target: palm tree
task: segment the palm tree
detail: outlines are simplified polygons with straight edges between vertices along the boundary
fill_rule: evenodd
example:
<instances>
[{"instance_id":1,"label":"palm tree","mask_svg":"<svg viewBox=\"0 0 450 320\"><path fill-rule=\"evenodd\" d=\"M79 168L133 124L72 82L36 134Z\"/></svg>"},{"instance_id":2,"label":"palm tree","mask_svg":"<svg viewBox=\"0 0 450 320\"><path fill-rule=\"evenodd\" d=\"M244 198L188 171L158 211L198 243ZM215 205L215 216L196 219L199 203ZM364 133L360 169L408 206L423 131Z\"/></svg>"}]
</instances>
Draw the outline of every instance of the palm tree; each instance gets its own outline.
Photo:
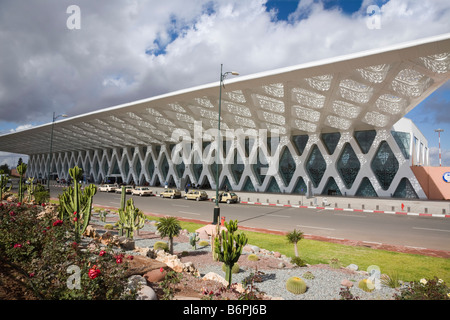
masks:
<instances>
[{"instance_id":1,"label":"palm tree","mask_svg":"<svg viewBox=\"0 0 450 320\"><path fill-rule=\"evenodd\" d=\"M160 218L160 221L157 226L157 230L158 230L162 238L164 237L168 237L169 239L169 251L172 255L173 253L173 238L179 235L181 228L180 222L174 217L162 217L164 218Z\"/></svg>"},{"instance_id":2,"label":"palm tree","mask_svg":"<svg viewBox=\"0 0 450 320\"><path fill-rule=\"evenodd\" d=\"M303 240L303 232L297 231L294 228L294 230L286 235L287 239L289 243L293 243L294 245L295 252L295 256L298 257L298 251L297 244L302 238Z\"/></svg>"}]
</instances>

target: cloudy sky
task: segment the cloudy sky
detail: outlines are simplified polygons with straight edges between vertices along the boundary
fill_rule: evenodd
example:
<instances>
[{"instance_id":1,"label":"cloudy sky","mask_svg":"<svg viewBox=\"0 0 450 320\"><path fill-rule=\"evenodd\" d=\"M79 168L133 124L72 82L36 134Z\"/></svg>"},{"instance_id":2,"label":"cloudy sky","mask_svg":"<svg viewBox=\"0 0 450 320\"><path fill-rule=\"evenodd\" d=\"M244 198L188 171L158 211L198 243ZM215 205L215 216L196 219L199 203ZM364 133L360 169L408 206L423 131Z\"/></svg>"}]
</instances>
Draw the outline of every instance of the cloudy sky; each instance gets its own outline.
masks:
<instances>
[{"instance_id":1,"label":"cloudy sky","mask_svg":"<svg viewBox=\"0 0 450 320\"><path fill-rule=\"evenodd\" d=\"M218 81L221 62L228 69L237 70L244 75L375 48L450 32L450 2L446 0L284 0L94 0L0 0L0 134L51 122L53 112L72 116L197 85ZM438 142L436 128L446 129L441 138L444 165L450 165L450 81L408 115L428 139L433 166L437 164ZM369 5L377 5L380 9L380 30L367 27ZM0 163L16 164L18 156L10 157L0 152ZM72 5L78 6L81 20L76 20L76 12L67 9Z\"/></svg>"}]
</instances>

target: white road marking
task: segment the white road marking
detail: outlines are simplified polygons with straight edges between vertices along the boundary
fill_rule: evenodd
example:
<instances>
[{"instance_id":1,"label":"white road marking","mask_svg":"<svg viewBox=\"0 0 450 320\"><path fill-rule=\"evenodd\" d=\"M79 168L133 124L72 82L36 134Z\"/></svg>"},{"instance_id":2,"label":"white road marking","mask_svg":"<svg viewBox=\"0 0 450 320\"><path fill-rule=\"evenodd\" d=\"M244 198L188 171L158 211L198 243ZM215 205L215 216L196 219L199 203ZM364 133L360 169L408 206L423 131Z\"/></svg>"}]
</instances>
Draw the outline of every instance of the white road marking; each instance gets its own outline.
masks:
<instances>
[{"instance_id":1,"label":"white road marking","mask_svg":"<svg viewBox=\"0 0 450 320\"><path fill-rule=\"evenodd\" d=\"M177 211L180 213L188 214L197 215L201 215L198 213L191 212L181 211Z\"/></svg>"},{"instance_id":2,"label":"white road marking","mask_svg":"<svg viewBox=\"0 0 450 320\"><path fill-rule=\"evenodd\" d=\"M275 217L290 218L292 217L290 216L282 215L270 214L266 215L268 216Z\"/></svg>"},{"instance_id":3,"label":"white road marking","mask_svg":"<svg viewBox=\"0 0 450 320\"><path fill-rule=\"evenodd\" d=\"M448 232L450 232L450 230L437 229L427 228L413 227L413 229L427 230L432 231Z\"/></svg>"},{"instance_id":4,"label":"white road marking","mask_svg":"<svg viewBox=\"0 0 450 320\"><path fill-rule=\"evenodd\" d=\"M319 227L307 226L301 225L297 225L298 227L309 228L317 229L328 230L335 230L337 229L329 228Z\"/></svg>"}]
</instances>

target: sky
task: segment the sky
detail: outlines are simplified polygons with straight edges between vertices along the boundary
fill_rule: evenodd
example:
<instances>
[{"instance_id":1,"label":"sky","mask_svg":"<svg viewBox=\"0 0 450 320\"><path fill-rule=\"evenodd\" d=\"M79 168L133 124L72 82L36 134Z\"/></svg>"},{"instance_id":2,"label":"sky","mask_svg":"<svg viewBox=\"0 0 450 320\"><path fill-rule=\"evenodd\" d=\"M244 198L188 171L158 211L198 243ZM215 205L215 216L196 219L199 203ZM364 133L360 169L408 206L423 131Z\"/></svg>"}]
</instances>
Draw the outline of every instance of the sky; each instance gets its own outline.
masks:
<instances>
[{"instance_id":1,"label":"sky","mask_svg":"<svg viewBox=\"0 0 450 320\"><path fill-rule=\"evenodd\" d=\"M218 81L221 62L228 70L239 70L241 76L391 45L450 32L450 2L446 0L284 0L95 0L38 0L32 1L0 0L0 134L16 131L51 122L53 113L73 116L178 90ZM427 138L430 149L431 165L438 165L438 134L433 130L440 128L445 130L441 135L442 163L450 167L450 81L407 114ZM379 28L368 28L367 21L374 18L366 11L370 4L379 7ZM20 156L0 152L0 162L15 166Z\"/></svg>"}]
</instances>

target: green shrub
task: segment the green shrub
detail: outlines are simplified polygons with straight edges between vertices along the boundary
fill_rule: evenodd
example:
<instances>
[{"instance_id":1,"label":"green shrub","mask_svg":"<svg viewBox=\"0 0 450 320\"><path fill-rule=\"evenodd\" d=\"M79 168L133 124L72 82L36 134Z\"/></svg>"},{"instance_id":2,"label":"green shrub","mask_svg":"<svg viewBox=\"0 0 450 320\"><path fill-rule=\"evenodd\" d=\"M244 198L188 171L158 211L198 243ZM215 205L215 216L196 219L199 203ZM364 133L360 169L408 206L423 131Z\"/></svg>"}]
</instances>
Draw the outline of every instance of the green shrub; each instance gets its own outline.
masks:
<instances>
[{"instance_id":1,"label":"green shrub","mask_svg":"<svg viewBox=\"0 0 450 320\"><path fill-rule=\"evenodd\" d=\"M104 228L108 230L113 230L114 228L115 227L111 224L106 224L105 223Z\"/></svg>"},{"instance_id":2,"label":"green shrub","mask_svg":"<svg viewBox=\"0 0 450 320\"><path fill-rule=\"evenodd\" d=\"M247 259L250 261L258 261L259 259L259 257L255 254L252 254L248 255Z\"/></svg>"},{"instance_id":3,"label":"green shrub","mask_svg":"<svg viewBox=\"0 0 450 320\"><path fill-rule=\"evenodd\" d=\"M339 269L341 267L341 263L338 258L333 258L332 260L331 258L329 265L334 269Z\"/></svg>"},{"instance_id":4,"label":"green shrub","mask_svg":"<svg viewBox=\"0 0 450 320\"><path fill-rule=\"evenodd\" d=\"M286 289L290 292L294 294L302 294L306 292L307 287L305 281L298 277L292 277L288 279L286 283Z\"/></svg>"},{"instance_id":5,"label":"green shrub","mask_svg":"<svg viewBox=\"0 0 450 320\"><path fill-rule=\"evenodd\" d=\"M443 280L434 277L433 279L422 279L418 281L409 282L405 288L400 289L401 293L395 295L395 300L450 300L450 289Z\"/></svg>"},{"instance_id":6,"label":"green shrub","mask_svg":"<svg viewBox=\"0 0 450 320\"><path fill-rule=\"evenodd\" d=\"M153 247L155 251L158 250L163 250L167 252L168 252L169 248L167 243L162 241L157 241L156 243L155 241L154 247Z\"/></svg>"},{"instance_id":7,"label":"green shrub","mask_svg":"<svg viewBox=\"0 0 450 320\"><path fill-rule=\"evenodd\" d=\"M231 270L233 274L235 274L239 273L240 269L240 266L236 263L235 263L232 268L232 270ZM224 264L222 264L222 271L226 272L226 265Z\"/></svg>"},{"instance_id":8,"label":"green shrub","mask_svg":"<svg viewBox=\"0 0 450 320\"><path fill-rule=\"evenodd\" d=\"M296 265L300 267L302 267L306 266L306 264L303 259L302 259L299 257L292 257L291 259L291 263Z\"/></svg>"}]
</instances>

